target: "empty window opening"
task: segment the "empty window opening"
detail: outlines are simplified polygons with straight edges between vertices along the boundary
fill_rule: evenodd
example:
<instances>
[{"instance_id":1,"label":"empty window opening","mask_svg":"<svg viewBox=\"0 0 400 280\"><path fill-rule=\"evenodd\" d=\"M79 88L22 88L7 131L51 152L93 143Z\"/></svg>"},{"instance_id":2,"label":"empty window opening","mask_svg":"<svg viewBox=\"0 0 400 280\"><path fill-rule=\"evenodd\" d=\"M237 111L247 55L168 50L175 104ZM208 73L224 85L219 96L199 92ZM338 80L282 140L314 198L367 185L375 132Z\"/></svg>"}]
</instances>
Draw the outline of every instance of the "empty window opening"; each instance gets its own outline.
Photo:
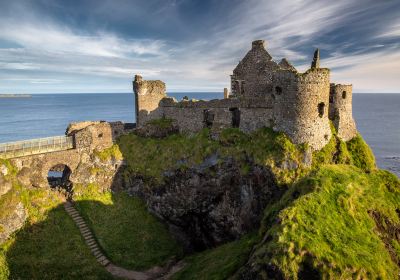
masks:
<instances>
[{"instance_id":1,"label":"empty window opening","mask_svg":"<svg viewBox=\"0 0 400 280\"><path fill-rule=\"evenodd\" d=\"M346 99L347 95L347 93L348 92L344 91L342 93L342 98L345 99Z\"/></svg>"},{"instance_id":2,"label":"empty window opening","mask_svg":"<svg viewBox=\"0 0 400 280\"><path fill-rule=\"evenodd\" d=\"M318 104L318 111L319 117L320 117L322 118L325 112L324 113L325 109L325 104L322 102Z\"/></svg>"},{"instance_id":3,"label":"empty window opening","mask_svg":"<svg viewBox=\"0 0 400 280\"><path fill-rule=\"evenodd\" d=\"M103 133L99 133L101 134L98 134L98 138L102 138L103 137Z\"/></svg>"},{"instance_id":4,"label":"empty window opening","mask_svg":"<svg viewBox=\"0 0 400 280\"><path fill-rule=\"evenodd\" d=\"M230 108L229 111L231 111L232 117L232 119L231 123L232 127L237 128L240 126L240 110L237 108Z\"/></svg>"},{"instance_id":5,"label":"empty window opening","mask_svg":"<svg viewBox=\"0 0 400 280\"><path fill-rule=\"evenodd\" d=\"M214 114L213 112L207 109L203 111L203 119L204 127L209 128L211 128L213 124L215 115Z\"/></svg>"},{"instance_id":6,"label":"empty window opening","mask_svg":"<svg viewBox=\"0 0 400 280\"><path fill-rule=\"evenodd\" d=\"M68 200L72 200L73 191L73 187L72 183L69 179L71 175L72 172L70 168L66 165L62 164L59 164L54 166L49 169L47 178L50 188L57 190L65 195Z\"/></svg>"},{"instance_id":7,"label":"empty window opening","mask_svg":"<svg viewBox=\"0 0 400 280\"><path fill-rule=\"evenodd\" d=\"M275 86L275 91L277 95L281 95L282 93L282 88L278 86L276 88Z\"/></svg>"}]
</instances>

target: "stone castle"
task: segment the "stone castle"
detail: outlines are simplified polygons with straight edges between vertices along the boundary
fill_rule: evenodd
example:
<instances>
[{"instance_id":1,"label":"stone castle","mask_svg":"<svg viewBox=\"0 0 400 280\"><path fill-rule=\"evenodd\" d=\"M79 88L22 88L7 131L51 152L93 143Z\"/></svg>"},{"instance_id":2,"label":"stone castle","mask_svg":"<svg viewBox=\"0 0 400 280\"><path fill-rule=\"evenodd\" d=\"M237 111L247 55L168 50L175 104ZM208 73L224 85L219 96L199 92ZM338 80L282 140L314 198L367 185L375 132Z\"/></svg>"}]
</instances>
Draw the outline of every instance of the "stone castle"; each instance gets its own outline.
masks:
<instances>
[{"instance_id":1,"label":"stone castle","mask_svg":"<svg viewBox=\"0 0 400 280\"><path fill-rule=\"evenodd\" d=\"M167 118L173 119L181 132L197 132L206 126L215 132L225 128L236 127L245 132L250 132L262 127L270 127L274 130L284 132L295 144L306 143L314 150L319 150L328 143L332 135L330 125L332 121L340 138L345 141L352 139L358 133L352 115L352 85L346 85L330 83L330 69L320 67L319 49L315 51L311 67L305 73L299 73L284 57L279 63L275 62L265 48L265 42L262 40L252 41L252 48L238 64L231 75L231 92L224 88L224 99L217 99L208 101L184 99L178 102L173 98L167 96L165 83L159 80L151 81L144 80L137 74L132 84L136 99L136 117L137 127L144 126L150 119Z\"/></svg>"}]
</instances>

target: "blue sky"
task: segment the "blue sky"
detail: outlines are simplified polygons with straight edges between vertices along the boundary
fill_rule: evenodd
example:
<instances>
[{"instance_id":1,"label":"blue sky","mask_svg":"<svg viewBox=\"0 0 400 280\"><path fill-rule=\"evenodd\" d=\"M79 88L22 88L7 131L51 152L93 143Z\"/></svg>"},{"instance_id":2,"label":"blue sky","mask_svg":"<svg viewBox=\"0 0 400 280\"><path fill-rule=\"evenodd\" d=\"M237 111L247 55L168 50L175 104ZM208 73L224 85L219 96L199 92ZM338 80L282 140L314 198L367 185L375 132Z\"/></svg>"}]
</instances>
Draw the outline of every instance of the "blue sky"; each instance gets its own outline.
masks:
<instances>
[{"instance_id":1,"label":"blue sky","mask_svg":"<svg viewBox=\"0 0 400 280\"><path fill-rule=\"evenodd\" d=\"M290 0L271 1L253 0L94 0L81 1L75 0L36 0L17 1L0 0L0 92L22 93L131 92L131 82L134 74L139 73L146 79L160 79L166 82L168 91L220 91L229 85L229 75L238 62L247 53L254 39L266 39L268 50L277 62L284 56L303 72L310 64L314 49L319 46L321 53L321 66L331 68L331 82L353 83L355 92L400 92L400 0Z\"/></svg>"}]
</instances>

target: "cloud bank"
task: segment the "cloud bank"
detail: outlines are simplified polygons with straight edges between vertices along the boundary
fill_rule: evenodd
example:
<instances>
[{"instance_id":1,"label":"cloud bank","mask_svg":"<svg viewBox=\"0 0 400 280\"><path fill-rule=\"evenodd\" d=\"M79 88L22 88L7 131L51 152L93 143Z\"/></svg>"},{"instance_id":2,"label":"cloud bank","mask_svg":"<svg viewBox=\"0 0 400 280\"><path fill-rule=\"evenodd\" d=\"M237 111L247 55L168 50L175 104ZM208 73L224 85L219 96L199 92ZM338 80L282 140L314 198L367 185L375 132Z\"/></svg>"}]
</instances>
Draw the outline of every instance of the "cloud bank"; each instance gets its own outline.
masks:
<instances>
[{"instance_id":1,"label":"cloud bank","mask_svg":"<svg viewBox=\"0 0 400 280\"><path fill-rule=\"evenodd\" d=\"M341 0L335 1L284 0L280 1L252 0L164 1L160 0L136 1L81 1L78 5L72 1L5 1L0 4L0 92L43 93L74 92L130 92L133 74L140 73L147 79L161 79L167 82L168 91L220 91L229 85L229 74L250 47L252 39L266 39L269 53L277 60L286 57L300 70L306 70L310 63L313 49L319 46L322 56L322 66L331 68L333 82L354 83L354 92L400 92L400 22L397 15L400 8L398 1Z\"/></svg>"}]
</instances>

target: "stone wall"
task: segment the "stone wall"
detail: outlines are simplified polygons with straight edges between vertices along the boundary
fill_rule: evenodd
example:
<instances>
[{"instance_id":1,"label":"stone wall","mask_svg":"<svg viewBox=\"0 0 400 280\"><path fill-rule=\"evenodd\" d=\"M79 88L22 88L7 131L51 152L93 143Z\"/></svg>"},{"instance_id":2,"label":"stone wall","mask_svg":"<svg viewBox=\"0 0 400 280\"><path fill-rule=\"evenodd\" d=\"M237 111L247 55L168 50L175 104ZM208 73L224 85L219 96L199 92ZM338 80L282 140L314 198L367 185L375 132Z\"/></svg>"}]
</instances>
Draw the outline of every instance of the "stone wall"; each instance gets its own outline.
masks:
<instances>
[{"instance_id":1,"label":"stone wall","mask_svg":"<svg viewBox=\"0 0 400 280\"><path fill-rule=\"evenodd\" d=\"M143 80L141 76L136 75L133 83L133 89L135 96L136 122L138 126L142 125L151 119L160 118L163 114L157 110L159 103L162 98L167 97L165 83L161 81L157 80L151 81L147 81Z\"/></svg>"},{"instance_id":2,"label":"stone wall","mask_svg":"<svg viewBox=\"0 0 400 280\"><path fill-rule=\"evenodd\" d=\"M330 96L329 117L332 121L337 131L338 136L343 140L346 141L350 140L357 135L357 131L355 122L352 115L352 85L331 84L330 89Z\"/></svg>"},{"instance_id":3,"label":"stone wall","mask_svg":"<svg viewBox=\"0 0 400 280\"><path fill-rule=\"evenodd\" d=\"M181 132L197 132L203 128L208 127L215 131L220 131L221 129L228 128L235 126L233 122L234 114L238 114L238 127L244 131L249 132L262 127L267 126L271 123L272 115L272 109L271 105L265 105L265 98L258 101L254 99L244 99L232 98L217 100L203 101L185 100L178 102L172 98L165 98L160 103L159 109L162 113L163 117L174 119ZM233 112L237 109L236 113Z\"/></svg>"},{"instance_id":4,"label":"stone wall","mask_svg":"<svg viewBox=\"0 0 400 280\"><path fill-rule=\"evenodd\" d=\"M255 97L261 98L265 96L265 93L271 92L273 87L272 84L272 73L280 68L276 62L272 60L271 55L265 50L265 42L262 40L257 40L252 43L252 48L239 63L233 71L233 75L231 77L231 95L238 97L246 97L250 98Z\"/></svg>"},{"instance_id":5,"label":"stone wall","mask_svg":"<svg viewBox=\"0 0 400 280\"><path fill-rule=\"evenodd\" d=\"M112 146L115 139L115 135L120 135L125 132L121 128L125 126L119 122L115 123L101 122L86 122L79 124L71 124L67 130L70 136L74 135L75 148L68 150L15 158L11 160L12 164L18 168L18 178L25 186L44 187L48 187L47 177L49 170L58 165L63 165L68 166L72 173L69 179L73 183L80 183L84 184L93 182L96 180L100 183L104 183L104 185L111 185L114 173L118 167L122 164L122 160L115 160L106 164L106 169L103 163L95 160L95 154ZM91 174L90 170L96 170L101 169L106 170L101 174L105 176Z\"/></svg>"},{"instance_id":6,"label":"stone wall","mask_svg":"<svg viewBox=\"0 0 400 280\"><path fill-rule=\"evenodd\" d=\"M172 98L167 98L165 94L165 85L159 81L143 81L140 76L136 76L134 84L138 110L137 123L139 127L151 119L164 117L174 119L181 132L196 132L205 127L218 131L224 128L237 127L246 132L250 132L261 127L272 127L276 131L281 131L287 134L295 144L308 143L313 150L318 150L327 144L331 137L329 115L331 115L340 137L345 140L351 139L355 135L356 131L351 111L351 87L338 85L334 87L330 96L330 69L320 68L319 49L315 51L311 68L304 73L299 73L286 59L282 59L278 65L265 49L265 43L262 39L252 42L252 48L234 70L231 76L231 94L228 96L225 90L225 98L221 100L201 101L184 100L179 102ZM347 92L348 97L341 100L337 97L340 92ZM329 102L330 97L333 101Z\"/></svg>"},{"instance_id":7,"label":"stone wall","mask_svg":"<svg viewBox=\"0 0 400 280\"><path fill-rule=\"evenodd\" d=\"M275 74L274 79L274 83L276 86L274 95L275 100L274 109L274 130L284 132L291 138L294 143L308 143L312 148L316 150L320 149L330 140L331 134L328 116L329 98L329 69L316 68L309 70L303 74L296 73L291 71L280 71Z\"/></svg>"}]
</instances>

